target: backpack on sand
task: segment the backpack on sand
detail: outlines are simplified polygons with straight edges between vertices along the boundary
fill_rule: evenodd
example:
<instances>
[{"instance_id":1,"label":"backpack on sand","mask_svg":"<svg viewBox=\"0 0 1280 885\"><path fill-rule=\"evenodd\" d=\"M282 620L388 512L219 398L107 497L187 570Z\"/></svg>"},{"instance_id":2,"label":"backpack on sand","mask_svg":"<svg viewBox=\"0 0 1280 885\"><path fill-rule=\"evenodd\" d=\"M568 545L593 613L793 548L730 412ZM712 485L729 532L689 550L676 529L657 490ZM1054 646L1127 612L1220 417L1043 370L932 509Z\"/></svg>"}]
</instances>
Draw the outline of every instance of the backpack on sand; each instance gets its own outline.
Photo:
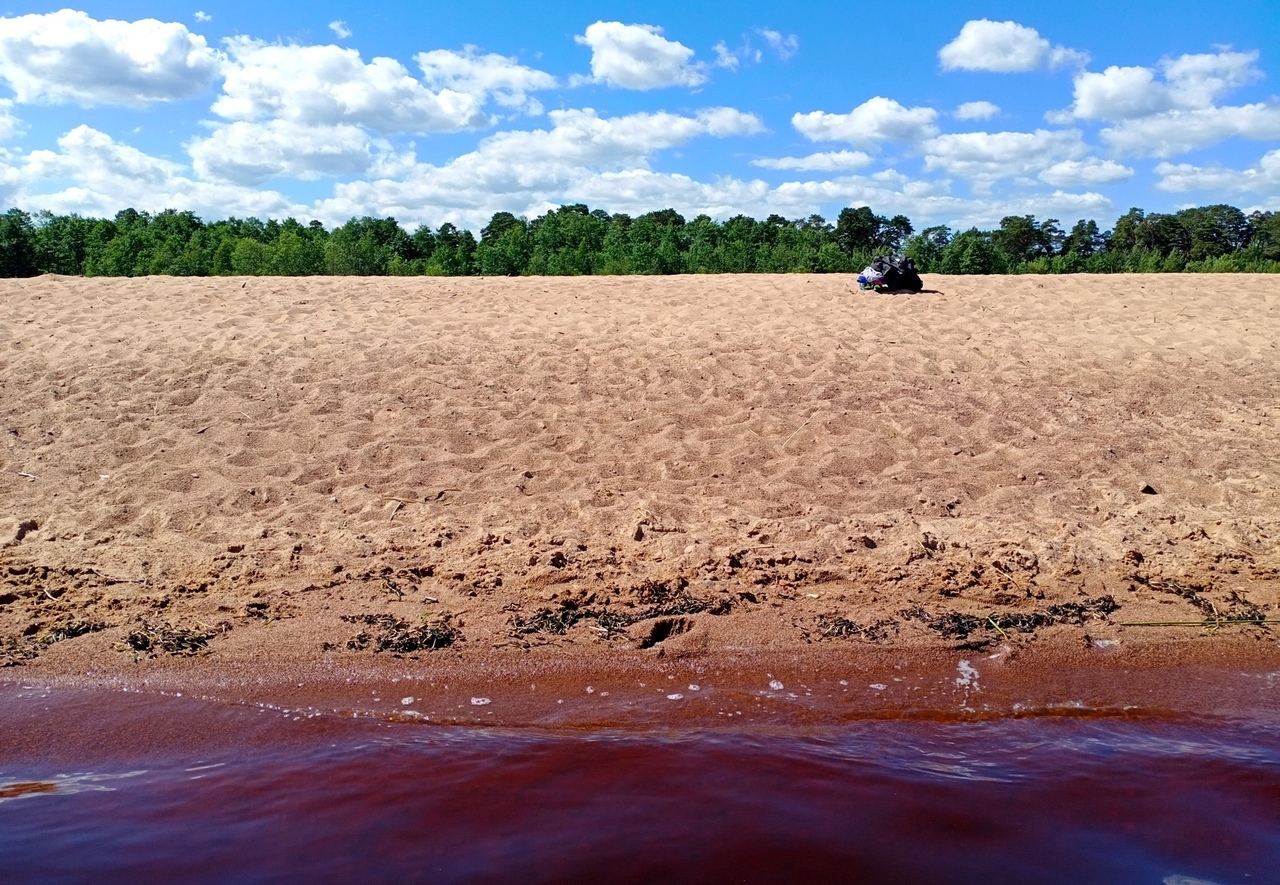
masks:
<instances>
[{"instance_id":1,"label":"backpack on sand","mask_svg":"<svg viewBox=\"0 0 1280 885\"><path fill-rule=\"evenodd\" d=\"M923 288L923 282L911 258L898 256L878 256L872 259L871 265L859 276L860 287L879 291L901 291L920 292Z\"/></svg>"}]
</instances>

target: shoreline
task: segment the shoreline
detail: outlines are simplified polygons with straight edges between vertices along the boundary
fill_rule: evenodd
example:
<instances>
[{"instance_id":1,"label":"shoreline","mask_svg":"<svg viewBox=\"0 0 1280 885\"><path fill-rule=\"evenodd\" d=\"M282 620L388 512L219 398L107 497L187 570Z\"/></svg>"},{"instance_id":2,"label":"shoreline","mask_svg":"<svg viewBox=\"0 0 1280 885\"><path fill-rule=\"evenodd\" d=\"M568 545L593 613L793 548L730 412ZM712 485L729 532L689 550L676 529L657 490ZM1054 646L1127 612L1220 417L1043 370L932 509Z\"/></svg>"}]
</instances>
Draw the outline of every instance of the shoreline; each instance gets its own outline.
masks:
<instances>
[{"instance_id":1,"label":"shoreline","mask_svg":"<svg viewBox=\"0 0 1280 885\"><path fill-rule=\"evenodd\" d=\"M460 654L423 661L387 656L266 663L260 660L168 659L75 672L57 664L0 671L3 690L42 689L100 703L116 693L166 696L319 716L441 726L614 730L733 728L737 727L820 728L865 721L971 722L1028 718L1219 719L1280 723L1280 644L1275 638L1205 637L1177 642L1156 641L1102 649L1052 641L1014 647L1006 644L981 652L942 648L904 649L864 647L746 650L680 658L640 652L602 656L587 649L544 649L531 653Z\"/></svg>"}]
</instances>

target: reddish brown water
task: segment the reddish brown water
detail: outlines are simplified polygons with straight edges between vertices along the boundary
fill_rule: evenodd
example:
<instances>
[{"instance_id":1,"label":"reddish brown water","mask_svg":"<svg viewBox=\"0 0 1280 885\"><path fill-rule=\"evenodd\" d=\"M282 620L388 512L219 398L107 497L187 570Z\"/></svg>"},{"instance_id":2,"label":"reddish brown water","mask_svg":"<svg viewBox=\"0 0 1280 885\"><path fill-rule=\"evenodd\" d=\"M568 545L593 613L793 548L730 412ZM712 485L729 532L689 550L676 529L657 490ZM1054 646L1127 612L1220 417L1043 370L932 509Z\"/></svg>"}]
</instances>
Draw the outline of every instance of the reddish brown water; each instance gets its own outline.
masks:
<instances>
[{"instance_id":1,"label":"reddish brown water","mask_svg":"<svg viewBox=\"0 0 1280 885\"><path fill-rule=\"evenodd\" d=\"M1273 717L1043 716L965 721L867 720L817 727L762 723L718 729L524 729L441 726L176 697L0 685L0 723L8 744L0 753L0 881L289 881L770 882L774 881L1239 883L1280 881L1280 726Z\"/></svg>"}]
</instances>

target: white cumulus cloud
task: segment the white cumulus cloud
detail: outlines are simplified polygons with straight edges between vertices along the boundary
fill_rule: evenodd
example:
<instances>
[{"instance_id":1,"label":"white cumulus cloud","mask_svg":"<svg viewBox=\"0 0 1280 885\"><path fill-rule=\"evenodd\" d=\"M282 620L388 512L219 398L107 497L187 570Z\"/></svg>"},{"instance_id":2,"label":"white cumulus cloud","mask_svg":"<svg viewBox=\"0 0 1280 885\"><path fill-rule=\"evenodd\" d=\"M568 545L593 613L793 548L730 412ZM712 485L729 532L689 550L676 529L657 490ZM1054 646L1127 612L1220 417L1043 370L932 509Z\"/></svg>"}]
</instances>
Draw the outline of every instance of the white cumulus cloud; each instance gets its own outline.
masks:
<instances>
[{"instance_id":1,"label":"white cumulus cloud","mask_svg":"<svg viewBox=\"0 0 1280 885\"><path fill-rule=\"evenodd\" d=\"M792 181L773 187L761 180L718 176L704 182L685 174L661 172L641 167L603 169L578 166L538 170L538 176L511 175L512 190L496 198L491 190L467 187L474 182L478 167L457 161L443 168L425 167L402 182L361 182L339 185L333 198L317 205L315 215L336 222L365 212L436 224L447 221L479 229L495 211L511 211L533 217L566 202L582 202L605 211L638 214L669 205L688 217L703 213L722 220L743 213L760 219L774 213L798 219L821 211L824 205L871 205L884 211L903 212L921 225L943 222L959 227L995 225L1005 215L1035 214L1044 217L1102 217L1113 209L1103 194L1056 191L1002 199L962 199L949 194L945 183L917 180L891 170L865 175L850 175L828 180Z\"/></svg>"},{"instance_id":2,"label":"white cumulus cloud","mask_svg":"<svg viewBox=\"0 0 1280 885\"><path fill-rule=\"evenodd\" d=\"M344 20L336 20L329 23L328 27L335 35L339 39L345 39L351 37L353 33Z\"/></svg>"},{"instance_id":3,"label":"white cumulus cloud","mask_svg":"<svg viewBox=\"0 0 1280 885\"><path fill-rule=\"evenodd\" d=\"M1118 152L1139 156L1167 157L1210 146L1231 137L1265 141L1280 139L1280 103L1257 103L1252 105L1220 107L1192 110L1176 110L1143 118L1122 121L1101 131L1101 138Z\"/></svg>"},{"instance_id":4,"label":"white cumulus cloud","mask_svg":"<svg viewBox=\"0 0 1280 885\"><path fill-rule=\"evenodd\" d=\"M371 136L363 128L349 124L310 126L277 119L259 123L240 121L216 126L209 136L192 140L187 146L196 174L203 179L229 182L243 186L257 185L269 179L281 177L312 180L325 176L362 175L388 171L398 164L389 142Z\"/></svg>"},{"instance_id":5,"label":"white cumulus cloud","mask_svg":"<svg viewBox=\"0 0 1280 885\"><path fill-rule=\"evenodd\" d=\"M1169 109L1172 105L1172 98L1167 87L1156 81L1154 70L1138 66L1123 67L1111 66L1100 72L1083 72L1077 75L1074 82L1074 104L1069 116L1079 119L1105 119L1116 120L1143 117Z\"/></svg>"},{"instance_id":6,"label":"white cumulus cloud","mask_svg":"<svg viewBox=\"0 0 1280 885\"><path fill-rule=\"evenodd\" d=\"M919 142L936 134L937 110L925 107L908 108L893 100L878 96L870 99L846 114L833 114L820 111L793 114L792 124L801 134L813 141L843 141L856 145L875 145L886 141Z\"/></svg>"},{"instance_id":7,"label":"white cumulus cloud","mask_svg":"<svg viewBox=\"0 0 1280 885\"><path fill-rule=\"evenodd\" d=\"M758 134L766 131L764 124L756 114L742 111L729 107L714 107L698 111L694 117L704 129L705 134L720 138L733 136Z\"/></svg>"},{"instance_id":8,"label":"white cumulus cloud","mask_svg":"<svg viewBox=\"0 0 1280 885\"><path fill-rule=\"evenodd\" d=\"M1038 178L1051 185L1061 187L1094 186L1130 179L1134 174L1133 169L1113 161L1090 157L1082 160L1065 160L1055 163L1039 173Z\"/></svg>"},{"instance_id":9,"label":"white cumulus cloud","mask_svg":"<svg viewBox=\"0 0 1280 885\"><path fill-rule=\"evenodd\" d=\"M553 111L549 129L499 133L483 139L477 149L438 166L390 155L382 166L376 141L368 145L375 158L368 179L336 183L331 197L302 206L276 191L224 181L195 180L180 164L150 156L89 127L78 127L58 140L57 150L39 150L25 156L0 154L0 196L7 204L109 217L125 205L152 211L173 207L211 218L239 216L319 218L332 225L358 215L393 216L408 224L453 222L477 230L498 210L534 216L565 202L585 202L594 207L636 214L669 205L688 216L703 212L721 220L740 213L762 218L775 212L796 219L835 205L871 205L881 211L904 212L920 226L941 222L957 227L994 225L1005 215L1102 218L1113 209L1104 195L1060 190L1001 197L960 198L951 193L948 180L922 180L888 169L869 174L841 174L825 179L788 181L774 187L761 180L719 175L708 180L649 168L654 154L700 137L758 132L763 126L750 115L724 108L689 114L638 114L604 119L591 110ZM240 129L242 158L259 150L261 165L271 172L292 160L280 155L291 147L289 130L277 126L278 144L268 135ZM346 147L354 163L364 161L359 127L337 128L313 133Z\"/></svg>"},{"instance_id":10,"label":"white cumulus cloud","mask_svg":"<svg viewBox=\"0 0 1280 885\"><path fill-rule=\"evenodd\" d=\"M145 19L135 21L95 20L83 12L65 9L56 12L0 19L0 78L9 83L18 102L75 103L85 106L122 105L138 107L157 102L187 98L207 89L222 69L222 56L180 23Z\"/></svg>"},{"instance_id":11,"label":"white cumulus cloud","mask_svg":"<svg viewBox=\"0 0 1280 885\"><path fill-rule=\"evenodd\" d=\"M60 151L36 150L29 155L27 166L29 173L38 178L72 178L82 181L131 180L139 191L163 186L181 170L181 166L168 160L152 157L133 147L116 143L110 136L82 124L57 140Z\"/></svg>"},{"instance_id":12,"label":"white cumulus cloud","mask_svg":"<svg viewBox=\"0 0 1280 885\"><path fill-rule=\"evenodd\" d=\"M303 215L307 210L276 191L197 181L183 174L181 165L149 155L82 124L57 140L58 151L36 150L20 160L17 166L22 182L21 203L58 212L71 212L110 217L125 206L153 212L176 207L219 218L229 215L284 217L288 215ZM57 191L40 190L45 181L66 185Z\"/></svg>"},{"instance_id":13,"label":"white cumulus cloud","mask_svg":"<svg viewBox=\"0 0 1280 885\"><path fill-rule=\"evenodd\" d=\"M450 132L483 126L489 123L476 96L448 88L434 91L410 75L399 61L380 56L365 64L356 50L330 45L281 45L237 36L226 42L233 61L228 67L222 93L213 104L213 112L227 119L249 121L273 117L310 126L346 124L362 125L379 132Z\"/></svg>"},{"instance_id":14,"label":"white cumulus cloud","mask_svg":"<svg viewBox=\"0 0 1280 885\"><path fill-rule=\"evenodd\" d=\"M668 40L662 36L662 29L652 25L597 21L586 28L585 33L574 38L576 42L592 49L590 81L579 78L574 82L596 82L617 88L645 90L675 86L698 86L707 80L703 67L691 61L695 51L678 42Z\"/></svg>"},{"instance_id":15,"label":"white cumulus cloud","mask_svg":"<svg viewBox=\"0 0 1280 885\"><path fill-rule=\"evenodd\" d=\"M475 46L466 46L461 53L448 50L435 50L417 54L414 58L422 71L427 87L438 90L448 90L473 96L481 103L493 98L499 105L541 114L541 104L528 97L527 93L554 88L557 84L556 78L550 74L521 64L515 59L492 53L481 55Z\"/></svg>"},{"instance_id":16,"label":"white cumulus cloud","mask_svg":"<svg viewBox=\"0 0 1280 885\"><path fill-rule=\"evenodd\" d=\"M477 151L458 160L473 157L486 163L495 162L513 169L524 168L532 175L538 168L565 164L604 165L645 162L652 153L677 146L699 136L725 137L756 134L765 129L758 117L730 108L709 108L690 116L667 113L641 113L606 119L589 109L554 111L549 112L553 125L552 130L512 131L497 133L484 141Z\"/></svg>"},{"instance_id":17,"label":"white cumulus cloud","mask_svg":"<svg viewBox=\"0 0 1280 885\"><path fill-rule=\"evenodd\" d=\"M1041 218L1090 218L1101 220L1115 210L1112 201L1104 195L1093 191L1079 193L1055 189L1052 193L1028 193L996 200L977 200L967 202L963 207L963 213L953 217L949 224L956 229L965 229L970 227L989 228L997 226L1002 218L1009 216L1035 215Z\"/></svg>"},{"instance_id":18,"label":"white cumulus cloud","mask_svg":"<svg viewBox=\"0 0 1280 885\"><path fill-rule=\"evenodd\" d=\"M334 223L360 214L391 215L403 221L436 224L446 221L478 229L498 210L534 216L567 202L582 202L605 211L639 213L670 205L687 216L703 213L722 219L741 213L761 218L776 212L792 218L804 217L831 205L872 205L883 211L904 212L919 224L990 225L1009 213L1064 217L1099 216L1111 212L1111 203L1103 194L1060 191L996 198L960 198L950 194L948 181L914 179L893 170L787 182L774 187L761 180L722 176L703 181L687 175L650 169L653 154L716 133L732 115L714 111L690 115L638 114L606 119L588 109L551 112L551 129L498 133L483 140L477 149L440 166L420 163L399 179L338 183L331 198L317 203L313 215ZM798 165L856 166L857 152L831 152L833 160L798 158ZM742 119L736 130L745 135L761 127L749 115L733 112Z\"/></svg>"},{"instance_id":19,"label":"white cumulus cloud","mask_svg":"<svg viewBox=\"0 0 1280 885\"><path fill-rule=\"evenodd\" d=\"M1037 130L1033 132L977 132L941 135L928 141L924 147L925 168L929 171L939 170L968 180L978 189L986 189L1000 179L1036 175L1060 162L1081 157L1087 149L1078 130Z\"/></svg>"},{"instance_id":20,"label":"white cumulus cloud","mask_svg":"<svg viewBox=\"0 0 1280 885\"><path fill-rule=\"evenodd\" d=\"M751 161L753 165L758 167L779 170L808 171L837 171L861 168L871 164L874 160L869 155L860 151L843 150L834 152L820 152L801 157L762 158Z\"/></svg>"},{"instance_id":21,"label":"white cumulus cloud","mask_svg":"<svg viewBox=\"0 0 1280 885\"><path fill-rule=\"evenodd\" d=\"M1241 52L1223 51L1218 53L1190 54L1162 61L1161 66L1173 99L1177 106L1187 108L1210 107L1227 92L1261 79L1265 76L1256 66L1259 56L1258 52Z\"/></svg>"},{"instance_id":22,"label":"white cumulus cloud","mask_svg":"<svg viewBox=\"0 0 1280 885\"><path fill-rule=\"evenodd\" d=\"M982 120L989 119L999 114L1001 109L998 105L988 101L973 101L960 104L954 113L955 118L963 120Z\"/></svg>"},{"instance_id":23,"label":"white cumulus cloud","mask_svg":"<svg viewBox=\"0 0 1280 885\"><path fill-rule=\"evenodd\" d=\"M791 59L799 50L799 37L794 34L785 35L776 30L768 28L759 28L755 31L763 38L772 51L776 53L782 60Z\"/></svg>"},{"instance_id":24,"label":"white cumulus cloud","mask_svg":"<svg viewBox=\"0 0 1280 885\"><path fill-rule=\"evenodd\" d=\"M590 200L606 182L617 193L650 193L656 182L674 182L681 179L649 170L651 156L699 137L725 137L751 135L764 130L758 117L730 108L708 108L693 114L643 113L607 118L589 109L549 111L551 129L499 132L483 140L475 150L439 166L420 163L396 179L337 183L333 198L318 204L317 211L322 218L344 219L354 212L393 215L399 219L481 225L497 210L536 215L563 202ZM633 203L622 201L607 203L612 208ZM658 201L643 210L672 203Z\"/></svg>"},{"instance_id":25,"label":"white cumulus cloud","mask_svg":"<svg viewBox=\"0 0 1280 885\"><path fill-rule=\"evenodd\" d=\"M688 217L703 213L718 218L726 218L736 214L750 212L764 218L768 211L770 189L765 182L758 180L745 181L724 176L709 182L701 182L687 175L676 173L661 173L643 169L589 174L576 184L574 192L590 205L607 206L609 211L636 215L651 211L656 207L675 207Z\"/></svg>"},{"instance_id":26,"label":"white cumulus cloud","mask_svg":"<svg viewBox=\"0 0 1280 885\"><path fill-rule=\"evenodd\" d=\"M1215 103L1232 90L1260 79L1264 74L1255 66L1260 54L1224 50L1216 53L1190 54L1163 60L1157 68L1112 66L1101 72L1082 72L1075 77L1073 105L1067 110L1047 115L1054 121L1077 119L1106 121L1112 124L1101 131L1101 138L1115 150L1126 154L1165 157L1206 147L1232 137L1260 140L1280 139L1280 104L1274 101L1235 106L1220 106Z\"/></svg>"},{"instance_id":27,"label":"white cumulus cloud","mask_svg":"<svg viewBox=\"0 0 1280 885\"><path fill-rule=\"evenodd\" d=\"M738 49L731 49L725 40L718 41L712 48L716 56L713 66L737 70L742 63L759 64L764 60L764 50L754 44L752 35L743 35ZM782 61L787 61L798 53L800 45L799 37L794 34L785 34L775 29L763 27L753 29L754 38L762 39L769 50Z\"/></svg>"},{"instance_id":28,"label":"white cumulus cloud","mask_svg":"<svg viewBox=\"0 0 1280 885\"><path fill-rule=\"evenodd\" d=\"M192 15L197 22L206 22L211 21L213 16L203 11L198 10Z\"/></svg>"},{"instance_id":29,"label":"white cumulus cloud","mask_svg":"<svg viewBox=\"0 0 1280 885\"><path fill-rule=\"evenodd\" d=\"M1213 54L1186 55L1163 61L1159 68L1164 77L1157 79L1157 69L1140 66L1111 66L1100 72L1081 72L1074 78L1074 105L1062 116L1080 119L1117 121L1142 118L1172 110L1190 110L1210 108L1227 92L1261 78L1262 74L1255 66L1259 53L1220 52Z\"/></svg>"},{"instance_id":30,"label":"white cumulus cloud","mask_svg":"<svg viewBox=\"0 0 1280 885\"><path fill-rule=\"evenodd\" d=\"M10 140L22 131L23 125L19 119L12 112L13 101L6 99L0 99L0 143Z\"/></svg>"},{"instance_id":31,"label":"white cumulus cloud","mask_svg":"<svg viewBox=\"0 0 1280 885\"><path fill-rule=\"evenodd\" d=\"M959 229L996 226L1004 216L1030 214L1042 217L1101 217L1112 210L1112 204L1104 195L1094 192L1076 193L1059 190L1049 193L1030 193L1000 198L961 198L951 194L945 182L914 179L892 169L868 175L854 175L834 179L784 183L767 194L765 212L779 212L789 217L801 217L824 205L869 205L880 211L906 214L919 227L940 223Z\"/></svg>"},{"instance_id":32,"label":"white cumulus cloud","mask_svg":"<svg viewBox=\"0 0 1280 885\"><path fill-rule=\"evenodd\" d=\"M1061 46L1053 46L1034 29L1011 21L998 22L982 19L967 21L958 36L940 50L938 56L943 70L987 71L1005 73L1022 72L1067 65L1083 65L1089 59L1085 53Z\"/></svg>"},{"instance_id":33,"label":"white cumulus cloud","mask_svg":"<svg viewBox=\"0 0 1280 885\"><path fill-rule=\"evenodd\" d=\"M1160 189L1171 192L1199 191L1214 194L1258 194L1271 195L1280 194L1280 150L1273 150L1263 156L1256 167L1242 170L1228 168L1220 166L1197 166L1190 164L1178 164L1162 163L1156 166L1155 173L1161 177L1156 186Z\"/></svg>"},{"instance_id":34,"label":"white cumulus cloud","mask_svg":"<svg viewBox=\"0 0 1280 885\"><path fill-rule=\"evenodd\" d=\"M737 70L740 64L740 58L738 54L729 49L726 43L723 40L716 43L713 47L716 57L715 66L727 68L731 70Z\"/></svg>"}]
</instances>

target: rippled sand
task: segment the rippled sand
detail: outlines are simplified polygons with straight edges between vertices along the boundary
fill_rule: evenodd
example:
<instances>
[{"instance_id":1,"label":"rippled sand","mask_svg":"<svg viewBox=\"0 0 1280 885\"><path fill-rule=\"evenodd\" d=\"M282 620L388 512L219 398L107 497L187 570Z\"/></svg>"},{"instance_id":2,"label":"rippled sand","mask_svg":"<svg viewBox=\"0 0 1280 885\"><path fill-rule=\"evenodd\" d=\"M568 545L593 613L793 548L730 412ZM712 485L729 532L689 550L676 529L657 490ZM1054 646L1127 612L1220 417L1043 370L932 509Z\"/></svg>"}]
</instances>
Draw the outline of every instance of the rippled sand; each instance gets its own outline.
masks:
<instances>
[{"instance_id":1,"label":"rippled sand","mask_svg":"<svg viewBox=\"0 0 1280 885\"><path fill-rule=\"evenodd\" d=\"M39 279L0 284L0 655L34 673L149 672L149 667L248 668L272 679L305 664L353 668L403 652L424 668L588 669L650 660L957 649L1017 653L1032 643L1074 654L1162 644L1176 650L1275 646L1274 637L1255 626L1149 628L1124 623L1275 617L1280 578L1280 278L1261 276L928 277L926 294L887 296L859 292L845 277L801 275L558 279ZM179 661L165 654L162 637L201 635L203 655Z\"/></svg>"}]
</instances>

